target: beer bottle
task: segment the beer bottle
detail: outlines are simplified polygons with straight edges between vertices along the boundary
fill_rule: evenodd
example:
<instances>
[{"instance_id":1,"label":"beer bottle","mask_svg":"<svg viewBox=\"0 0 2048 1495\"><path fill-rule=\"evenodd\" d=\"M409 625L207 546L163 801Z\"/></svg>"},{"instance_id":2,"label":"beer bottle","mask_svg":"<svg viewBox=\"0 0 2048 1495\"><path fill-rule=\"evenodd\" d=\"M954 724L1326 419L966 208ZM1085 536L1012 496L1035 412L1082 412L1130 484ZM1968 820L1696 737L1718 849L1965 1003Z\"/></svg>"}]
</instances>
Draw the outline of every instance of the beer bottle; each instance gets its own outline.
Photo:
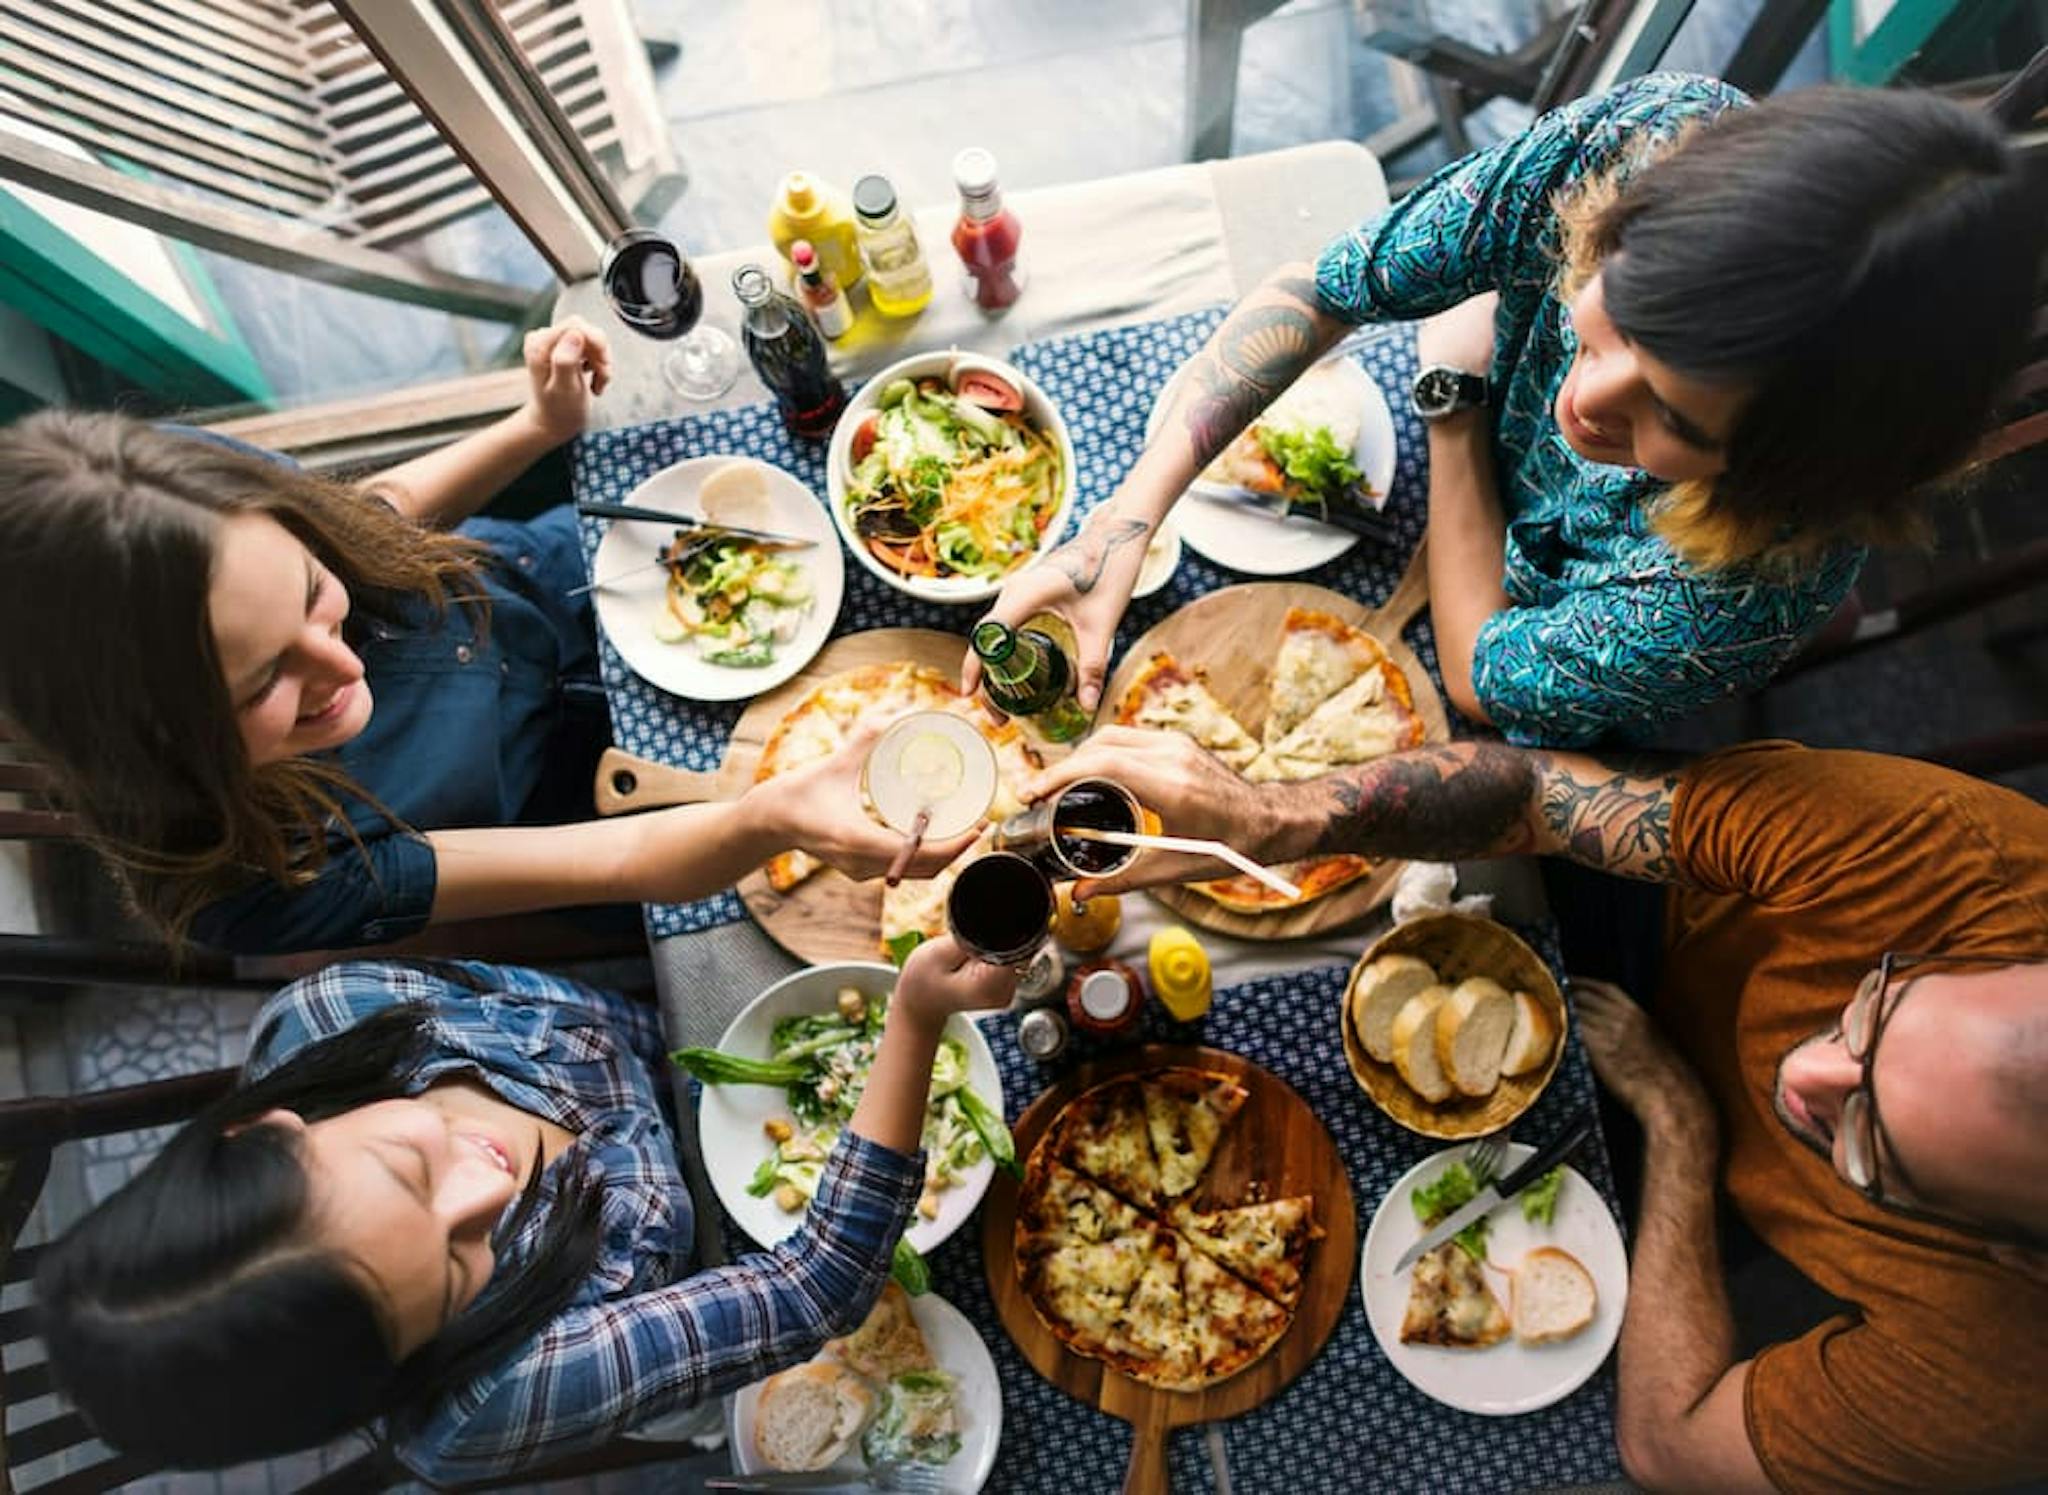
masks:
<instances>
[{"instance_id":1,"label":"beer bottle","mask_svg":"<svg viewBox=\"0 0 2048 1495\"><path fill-rule=\"evenodd\" d=\"M1053 636L1030 620L1018 630L991 618L975 626L971 644L982 664L982 691L992 705L1006 714L1028 719L1048 742L1066 742L1083 735L1091 724L1091 718L1075 698L1076 673L1068 655Z\"/></svg>"}]
</instances>

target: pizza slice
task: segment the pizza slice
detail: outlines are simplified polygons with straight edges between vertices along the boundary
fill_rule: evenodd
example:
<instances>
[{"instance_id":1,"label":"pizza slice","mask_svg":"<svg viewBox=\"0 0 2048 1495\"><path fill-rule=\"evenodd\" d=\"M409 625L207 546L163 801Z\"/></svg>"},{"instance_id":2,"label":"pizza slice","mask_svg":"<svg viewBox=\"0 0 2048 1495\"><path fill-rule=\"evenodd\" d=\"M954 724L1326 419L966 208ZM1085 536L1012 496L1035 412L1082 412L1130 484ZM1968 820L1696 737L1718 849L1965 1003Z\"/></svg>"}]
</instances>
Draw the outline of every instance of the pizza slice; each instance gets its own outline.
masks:
<instances>
[{"instance_id":1,"label":"pizza slice","mask_svg":"<svg viewBox=\"0 0 2048 1495\"><path fill-rule=\"evenodd\" d=\"M1291 901L1257 879L1243 874L1186 885L1232 912L1256 915L1305 906L1369 874L1377 864L1371 859L1348 854L1336 854L1278 866L1274 869L1301 888L1301 896Z\"/></svg>"},{"instance_id":2,"label":"pizza slice","mask_svg":"<svg viewBox=\"0 0 2048 1495\"><path fill-rule=\"evenodd\" d=\"M1424 1255L1413 1270L1410 1295L1401 1330L1402 1342L1458 1348L1483 1348L1503 1340L1510 1331L1510 1319L1486 1281L1482 1266L1455 1241L1449 1241Z\"/></svg>"},{"instance_id":3,"label":"pizza slice","mask_svg":"<svg viewBox=\"0 0 2048 1495\"><path fill-rule=\"evenodd\" d=\"M1187 735L1234 770L1240 772L1259 755L1259 745L1206 686L1199 672L1188 673L1172 656L1161 651L1148 660L1119 703L1116 718L1119 724L1176 732Z\"/></svg>"},{"instance_id":4,"label":"pizza slice","mask_svg":"<svg viewBox=\"0 0 2048 1495\"><path fill-rule=\"evenodd\" d=\"M892 887L885 885L882 891L878 947L886 957L892 952L892 941L912 931L932 940L945 932L947 925L947 904L953 886L964 866L985 854L993 847L995 828L989 825L967 849L930 878L904 879Z\"/></svg>"},{"instance_id":5,"label":"pizza slice","mask_svg":"<svg viewBox=\"0 0 2048 1495\"><path fill-rule=\"evenodd\" d=\"M1262 734L1265 747L1270 750L1313 713L1321 704L1387 659L1384 648L1373 635L1326 612L1290 607L1283 622L1280 646L1274 663L1268 711Z\"/></svg>"},{"instance_id":6,"label":"pizza slice","mask_svg":"<svg viewBox=\"0 0 2048 1495\"><path fill-rule=\"evenodd\" d=\"M1188 1193L1206 1172L1223 1132L1247 1099L1247 1091L1230 1076L1189 1069L1167 1069L1146 1075L1141 1081L1146 1127L1157 1166L1161 1193L1171 1199Z\"/></svg>"},{"instance_id":7,"label":"pizza slice","mask_svg":"<svg viewBox=\"0 0 2048 1495\"><path fill-rule=\"evenodd\" d=\"M1042 1320L1061 1342L1082 1353L1096 1354L1108 1348L1123 1318L1128 1304L1155 1252L1155 1231L1145 1229L1100 1242L1071 1242L1018 1263L1022 1284Z\"/></svg>"},{"instance_id":8,"label":"pizza slice","mask_svg":"<svg viewBox=\"0 0 2048 1495\"><path fill-rule=\"evenodd\" d=\"M1227 1378L1263 1356L1283 1336L1292 1321L1291 1313L1273 1300L1257 1292L1201 1252L1187 1250L1182 1261L1182 1278L1189 1329L1199 1358L1199 1381L1176 1389L1212 1384Z\"/></svg>"},{"instance_id":9,"label":"pizza slice","mask_svg":"<svg viewBox=\"0 0 2048 1495\"><path fill-rule=\"evenodd\" d=\"M1136 1210L1116 1196L1039 1148L1034 1152L1025 1184L1021 1190L1015 1237L1019 1256L1038 1254L1071 1242L1098 1243L1139 1230L1146 1223Z\"/></svg>"},{"instance_id":10,"label":"pizza slice","mask_svg":"<svg viewBox=\"0 0 2048 1495\"><path fill-rule=\"evenodd\" d=\"M1309 1244L1324 1233L1315 1223L1312 1196L1295 1197L1208 1211L1193 1210L1184 1203L1175 1203L1168 1217L1191 1245L1290 1310L1299 1302Z\"/></svg>"},{"instance_id":11,"label":"pizza slice","mask_svg":"<svg viewBox=\"0 0 2048 1495\"><path fill-rule=\"evenodd\" d=\"M1197 1350L1189 1328L1187 1299L1183 1283L1183 1263L1189 1254L1179 1236L1162 1228L1155 1233L1151 1256L1106 1346L1113 1364L1140 1381L1163 1386L1183 1385L1199 1374Z\"/></svg>"},{"instance_id":12,"label":"pizza slice","mask_svg":"<svg viewBox=\"0 0 2048 1495\"><path fill-rule=\"evenodd\" d=\"M1083 1093L1062 1112L1053 1142L1053 1154L1141 1210L1156 1211L1161 1203L1160 1175L1148 1136L1142 1090L1136 1078L1124 1077L1104 1082Z\"/></svg>"},{"instance_id":13,"label":"pizza slice","mask_svg":"<svg viewBox=\"0 0 2048 1495\"><path fill-rule=\"evenodd\" d=\"M1421 743L1425 726L1414 710L1405 676L1389 662L1365 672L1322 703L1285 736L1270 746L1244 769L1245 777L1252 782L1293 781L1317 777L1334 769L1362 763Z\"/></svg>"}]
</instances>

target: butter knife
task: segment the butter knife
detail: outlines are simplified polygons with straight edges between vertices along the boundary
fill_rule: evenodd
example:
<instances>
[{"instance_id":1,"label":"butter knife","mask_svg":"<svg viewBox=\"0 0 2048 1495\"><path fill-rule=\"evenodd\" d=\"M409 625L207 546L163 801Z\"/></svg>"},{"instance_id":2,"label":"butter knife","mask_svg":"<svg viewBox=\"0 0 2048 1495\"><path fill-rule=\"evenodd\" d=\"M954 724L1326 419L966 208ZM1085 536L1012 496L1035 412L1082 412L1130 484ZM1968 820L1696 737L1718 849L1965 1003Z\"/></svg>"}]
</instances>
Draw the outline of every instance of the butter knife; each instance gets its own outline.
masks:
<instances>
[{"instance_id":1,"label":"butter knife","mask_svg":"<svg viewBox=\"0 0 2048 1495\"><path fill-rule=\"evenodd\" d=\"M1398 1259L1392 1271L1397 1275L1408 1270L1423 1256L1539 1180L1550 1169L1567 1159L1591 1134L1597 1118L1591 1110L1583 1110L1564 1129L1537 1150L1525 1162L1496 1181L1485 1184L1473 1198L1430 1229Z\"/></svg>"},{"instance_id":2,"label":"butter knife","mask_svg":"<svg viewBox=\"0 0 2048 1495\"><path fill-rule=\"evenodd\" d=\"M715 530L725 535L763 542L778 543L790 548L809 548L819 543L811 538L786 535L708 521L691 515L670 513L631 505L587 501L576 504L576 512L589 517L661 523L683 531L700 530Z\"/></svg>"},{"instance_id":3,"label":"butter knife","mask_svg":"<svg viewBox=\"0 0 2048 1495\"><path fill-rule=\"evenodd\" d=\"M1199 496L1235 506L1256 510L1280 520L1303 518L1326 524L1383 544L1393 544L1397 537L1393 522L1381 512L1348 499L1342 499L1322 506L1300 501L1289 503L1236 486L1204 482L1193 489Z\"/></svg>"}]
</instances>

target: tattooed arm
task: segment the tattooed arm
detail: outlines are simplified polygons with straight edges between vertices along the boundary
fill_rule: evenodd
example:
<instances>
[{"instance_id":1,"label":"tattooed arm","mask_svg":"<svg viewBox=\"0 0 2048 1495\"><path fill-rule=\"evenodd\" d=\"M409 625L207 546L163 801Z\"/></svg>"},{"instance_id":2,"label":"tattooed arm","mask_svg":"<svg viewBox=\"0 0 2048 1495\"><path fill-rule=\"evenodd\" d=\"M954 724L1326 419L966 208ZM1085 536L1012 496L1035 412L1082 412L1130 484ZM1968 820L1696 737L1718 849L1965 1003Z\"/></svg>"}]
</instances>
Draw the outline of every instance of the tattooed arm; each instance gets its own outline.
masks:
<instances>
[{"instance_id":1,"label":"tattooed arm","mask_svg":"<svg viewBox=\"0 0 2048 1495\"><path fill-rule=\"evenodd\" d=\"M1167 511L1200 472L1296 378L1345 334L1348 326L1321 308L1307 264L1285 266L1252 290L1188 364L1157 433L1110 499L1097 507L1076 537L1010 578L989 615L1014 626L1038 611L1059 611L1073 627L1079 644L1080 702L1091 709L1098 699L1116 627L1130 598L1147 543ZM979 662L970 651L963 662L963 686L972 691L979 678Z\"/></svg>"},{"instance_id":2,"label":"tattooed arm","mask_svg":"<svg viewBox=\"0 0 2048 1495\"><path fill-rule=\"evenodd\" d=\"M1672 810L1681 764L1520 749L1493 742L1469 742L1416 749L1299 784L1251 786L1184 736L1109 726L1096 732L1078 751L1033 782L1029 796L1034 799L1080 777L1111 775L1161 816L1168 833L1219 839L1272 864L1333 852L1444 861L1522 854L1556 854L1619 875L1654 881L1679 880L1670 845ZM1085 884L1084 894L1216 876L1218 865L1197 858L1145 855L1126 876Z\"/></svg>"}]
</instances>

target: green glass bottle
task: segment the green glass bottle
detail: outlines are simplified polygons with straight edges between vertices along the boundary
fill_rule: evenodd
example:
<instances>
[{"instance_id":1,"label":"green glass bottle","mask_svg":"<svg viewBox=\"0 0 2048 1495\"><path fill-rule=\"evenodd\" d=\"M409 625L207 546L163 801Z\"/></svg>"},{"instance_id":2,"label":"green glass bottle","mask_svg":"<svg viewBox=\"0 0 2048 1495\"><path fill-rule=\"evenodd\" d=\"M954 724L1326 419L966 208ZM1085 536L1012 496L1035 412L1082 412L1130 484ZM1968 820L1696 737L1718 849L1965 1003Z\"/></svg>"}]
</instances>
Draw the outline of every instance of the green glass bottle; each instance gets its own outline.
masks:
<instances>
[{"instance_id":1,"label":"green glass bottle","mask_svg":"<svg viewBox=\"0 0 2048 1495\"><path fill-rule=\"evenodd\" d=\"M982 664L982 691L992 705L1004 713L1029 720L1044 738L1052 742L1068 742L1086 733L1093 721L1075 697L1075 671L1068 655L1054 636L1029 620L1017 630L993 618L976 625L971 643Z\"/></svg>"}]
</instances>

